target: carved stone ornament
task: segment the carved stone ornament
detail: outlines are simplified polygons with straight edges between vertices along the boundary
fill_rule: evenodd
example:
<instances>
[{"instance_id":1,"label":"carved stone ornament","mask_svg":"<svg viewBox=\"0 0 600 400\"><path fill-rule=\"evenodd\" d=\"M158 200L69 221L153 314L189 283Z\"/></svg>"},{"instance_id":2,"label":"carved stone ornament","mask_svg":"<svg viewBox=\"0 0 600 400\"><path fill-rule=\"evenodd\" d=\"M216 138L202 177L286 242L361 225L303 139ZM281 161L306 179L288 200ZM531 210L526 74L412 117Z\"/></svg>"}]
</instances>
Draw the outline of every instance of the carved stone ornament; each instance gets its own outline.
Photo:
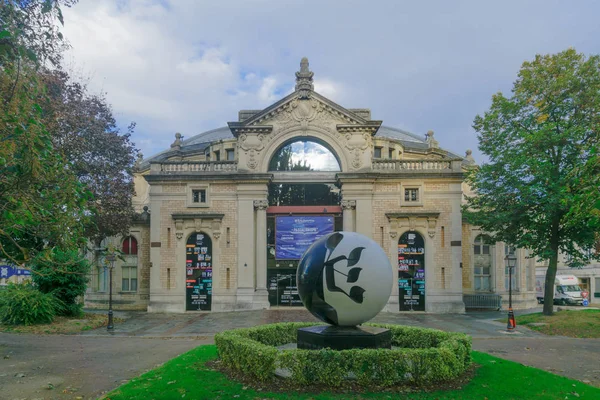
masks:
<instances>
[{"instance_id":1,"label":"carved stone ornament","mask_svg":"<svg viewBox=\"0 0 600 400\"><path fill-rule=\"evenodd\" d=\"M434 132L431 130L429 130L426 135L426 141L428 144L430 149L431 148L439 148L439 142L435 139L434 138Z\"/></svg>"},{"instance_id":2,"label":"carved stone ornament","mask_svg":"<svg viewBox=\"0 0 600 400\"><path fill-rule=\"evenodd\" d=\"M176 237L178 240L182 238L183 236L183 222L185 222L181 219L176 219L175 222Z\"/></svg>"},{"instance_id":3,"label":"carved stone ornament","mask_svg":"<svg viewBox=\"0 0 600 400\"><path fill-rule=\"evenodd\" d=\"M398 233L395 231L390 231L389 234L392 239L395 239L396 238Z\"/></svg>"},{"instance_id":4,"label":"carved stone ornament","mask_svg":"<svg viewBox=\"0 0 600 400\"><path fill-rule=\"evenodd\" d=\"M356 200L342 200L341 202L341 206L343 210L352 210L356 208Z\"/></svg>"},{"instance_id":5,"label":"carved stone ornament","mask_svg":"<svg viewBox=\"0 0 600 400\"><path fill-rule=\"evenodd\" d=\"M181 148L181 146L183 135L180 134L182 133L177 132L175 135L175 140L171 145L170 147L176 150L180 150Z\"/></svg>"},{"instance_id":6,"label":"carved stone ornament","mask_svg":"<svg viewBox=\"0 0 600 400\"><path fill-rule=\"evenodd\" d=\"M313 81L313 77L314 73L309 70L309 64L308 60L305 56L301 61L300 66L300 71L296 72L296 85L295 90L299 92L299 99L306 99L310 98L310 93L314 90Z\"/></svg>"},{"instance_id":7,"label":"carved stone ornament","mask_svg":"<svg viewBox=\"0 0 600 400\"><path fill-rule=\"evenodd\" d=\"M428 229L428 233L429 237L433 239L435 235L436 230L437 218L428 218L427 223Z\"/></svg>"},{"instance_id":8,"label":"carved stone ornament","mask_svg":"<svg viewBox=\"0 0 600 400\"><path fill-rule=\"evenodd\" d=\"M417 219L414 217L410 217L408 218L409 226L409 230L411 231L415 231L416 227L416 225Z\"/></svg>"},{"instance_id":9,"label":"carved stone ornament","mask_svg":"<svg viewBox=\"0 0 600 400\"><path fill-rule=\"evenodd\" d=\"M215 239L219 239L221 235L221 232L220 231L217 231L213 232L213 235Z\"/></svg>"},{"instance_id":10,"label":"carved stone ornament","mask_svg":"<svg viewBox=\"0 0 600 400\"><path fill-rule=\"evenodd\" d=\"M254 200L253 205L254 203L254 208L257 210L265 211L268 207L268 201L266 200Z\"/></svg>"},{"instance_id":11,"label":"carved stone ornament","mask_svg":"<svg viewBox=\"0 0 600 400\"><path fill-rule=\"evenodd\" d=\"M351 165L353 169L360 169L362 165L362 155L371 145L372 141L372 137L370 133L365 131L361 132L360 131L353 133L345 133L346 142L345 147L352 153L352 158Z\"/></svg>"},{"instance_id":12,"label":"carved stone ornament","mask_svg":"<svg viewBox=\"0 0 600 400\"><path fill-rule=\"evenodd\" d=\"M239 136L238 143L240 148L244 151L248 158L246 163L249 169L253 170L257 168L258 164L258 156L260 152L264 149L264 139L266 137L262 134L254 135L249 135L244 133Z\"/></svg>"}]
</instances>

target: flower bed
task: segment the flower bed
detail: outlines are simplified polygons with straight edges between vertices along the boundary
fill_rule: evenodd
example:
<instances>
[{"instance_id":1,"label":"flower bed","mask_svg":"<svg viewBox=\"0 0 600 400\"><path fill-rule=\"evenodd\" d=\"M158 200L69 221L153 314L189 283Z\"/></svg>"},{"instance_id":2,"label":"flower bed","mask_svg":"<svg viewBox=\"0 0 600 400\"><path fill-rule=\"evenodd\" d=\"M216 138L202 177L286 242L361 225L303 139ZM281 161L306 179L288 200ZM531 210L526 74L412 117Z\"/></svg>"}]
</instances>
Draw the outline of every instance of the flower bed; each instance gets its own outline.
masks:
<instances>
[{"instance_id":1,"label":"flower bed","mask_svg":"<svg viewBox=\"0 0 600 400\"><path fill-rule=\"evenodd\" d=\"M297 328L318 325L313 323L279 323L249 328L226 331L216 335L215 340L221 360L227 367L262 381L274 379L276 369L281 368L291 371L291 379L300 384L317 384L336 387L349 377L355 378L357 383L364 386L422 385L428 383L448 381L458 377L464 373L470 364L471 338L465 334L444 332L437 330L396 325L376 324L365 324L371 326L386 328L392 331L392 349L357 349L338 351L329 349L317 350L280 350L276 347L296 342Z\"/></svg>"}]
</instances>

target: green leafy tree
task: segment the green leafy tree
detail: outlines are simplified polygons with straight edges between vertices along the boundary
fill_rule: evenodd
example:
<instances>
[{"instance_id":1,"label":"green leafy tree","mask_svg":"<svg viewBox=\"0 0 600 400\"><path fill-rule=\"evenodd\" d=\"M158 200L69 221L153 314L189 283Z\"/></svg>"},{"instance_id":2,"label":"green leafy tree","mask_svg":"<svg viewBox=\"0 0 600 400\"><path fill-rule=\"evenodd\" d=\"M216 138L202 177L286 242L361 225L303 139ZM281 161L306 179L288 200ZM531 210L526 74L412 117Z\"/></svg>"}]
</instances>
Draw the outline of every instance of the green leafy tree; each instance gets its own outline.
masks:
<instances>
[{"instance_id":1,"label":"green leafy tree","mask_svg":"<svg viewBox=\"0 0 600 400\"><path fill-rule=\"evenodd\" d=\"M587 57L571 49L553 55L537 55L534 60L523 63L510 98L500 93L493 95L491 108L484 115L475 117L474 127L478 135L480 150L490 158L488 162L473 170L466 179L477 195L468 198L464 211L469 222L492 234L495 239L516 246L529 249L534 257L549 260L545 283L544 314L551 315L553 310L553 288L557 267L557 259L560 252L571 255L575 266L588 261L588 254L581 250L593 247L596 233L600 231L600 219L595 204L598 198L590 195L586 183L598 178L588 166L597 162L596 148L599 142L600 128L600 56Z\"/></svg>"},{"instance_id":2,"label":"green leafy tree","mask_svg":"<svg viewBox=\"0 0 600 400\"><path fill-rule=\"evenodd\" d=\"M134 194L133 171L135 161L138 151L130 139L136 124L132 122L125 133L121 132L112 113L112 109L102 95L91 94L85 85L71 80L68 74L59 68L52 71L45 70L41 76L48 89L48 95L40 100L44 113L44 124L52 134L52 139L56 150L61 152L70 163L70 169L93 195L94 199L89 208L90 218L84 235L97 243L103 238L119 234L126 235L134 215L132 200Z\"/></svg>"},{"instance_id":3,"label":"green leafy tree","mask_svg":"<svg viewBox=\"0 0 600 400\"><path fill-rule=\"evenodd\" d=\"M23 68L12 100L0 106L0 199L0 257L20 265L42 254L48 255L55 246L69 248L81 246L83 242L83 232L87 220L86 209L91 197L83 185L70 170L67 162L60 152L55 151L51 136L42 122L42 109L34 99L45 89L40 83L35 72L28 68ZM13 85L14 77L8 73L0 74L0 92Z\"/></svg>"},{"instance_id":4,"label":"green leafy tree","mask_svg":"<svg viewBox=\"0 0 600 400\"><path fill-rule=\"evenodd\" d=\"M83 305L79 300L85 293L87 285L90 268L89 262L76 250L68 250L54 249L49 258L42 258L32 261L31 265L33 281L36 285L38 289L44 293L50 293L60 300L64 307L59 310L59 315L74 316L79 316L82 312Z\"/></svg>"}]
</instances>

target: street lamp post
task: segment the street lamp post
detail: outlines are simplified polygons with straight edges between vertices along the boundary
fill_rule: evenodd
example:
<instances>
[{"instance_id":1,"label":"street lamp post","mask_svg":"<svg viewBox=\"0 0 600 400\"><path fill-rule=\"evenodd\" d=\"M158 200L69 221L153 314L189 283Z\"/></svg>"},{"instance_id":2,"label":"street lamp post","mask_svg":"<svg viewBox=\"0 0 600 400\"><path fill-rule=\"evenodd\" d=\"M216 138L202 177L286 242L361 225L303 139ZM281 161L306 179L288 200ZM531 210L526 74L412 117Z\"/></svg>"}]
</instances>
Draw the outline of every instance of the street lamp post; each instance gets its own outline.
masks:
<instances>
[{"instance_id":1,"label":"street lamp post","mask_svg":"<svg viewBox=\"0 0 600 400\"><path fill-rule=\"evenodd\" d=\"M114 328L113 321L112 298L112 275L116 258L115 254L111 253L104 258L110 263L109 272L109 301L108 320L107 331L112 332Z\"/></svg>"},{"instance_id":2,"label":"street lamp post","mask_svg":"<svg viewBox=\"0 0 600 400\"><path fill-rule=\"evenodd\" d=\"M516 263L516 258L514 254L509 254L505 256L505 261L508 267L509 271L509 307L508 314L507 331L513 331L516 327L516 323L512 306L512 273Z\"/></svg>"}]
</instances>

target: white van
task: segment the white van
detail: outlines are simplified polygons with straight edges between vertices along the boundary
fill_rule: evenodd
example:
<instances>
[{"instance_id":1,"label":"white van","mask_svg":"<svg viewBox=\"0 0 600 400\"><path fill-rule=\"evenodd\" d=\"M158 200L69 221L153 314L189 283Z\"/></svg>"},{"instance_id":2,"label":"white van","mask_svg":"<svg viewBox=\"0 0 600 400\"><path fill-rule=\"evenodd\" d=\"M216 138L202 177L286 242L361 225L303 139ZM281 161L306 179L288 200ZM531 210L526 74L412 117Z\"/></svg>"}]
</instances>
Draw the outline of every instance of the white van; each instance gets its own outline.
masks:
<instances>
[{"instance_id":1,"label":"white van","mask_svg":"<svg viewBox=\"0 0 600 400\"><path fill-rule=\"evenodd\" d=\"M556 275L554 287L554 304L571 305L581 305L583 300L577 277L573 275ZM536 275L536 297L539 304L542 304L544 300L545 275Z\"/></svg>"}]
</instances>

